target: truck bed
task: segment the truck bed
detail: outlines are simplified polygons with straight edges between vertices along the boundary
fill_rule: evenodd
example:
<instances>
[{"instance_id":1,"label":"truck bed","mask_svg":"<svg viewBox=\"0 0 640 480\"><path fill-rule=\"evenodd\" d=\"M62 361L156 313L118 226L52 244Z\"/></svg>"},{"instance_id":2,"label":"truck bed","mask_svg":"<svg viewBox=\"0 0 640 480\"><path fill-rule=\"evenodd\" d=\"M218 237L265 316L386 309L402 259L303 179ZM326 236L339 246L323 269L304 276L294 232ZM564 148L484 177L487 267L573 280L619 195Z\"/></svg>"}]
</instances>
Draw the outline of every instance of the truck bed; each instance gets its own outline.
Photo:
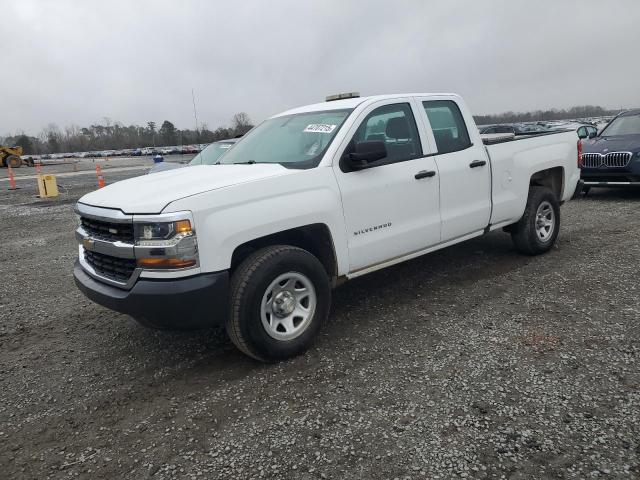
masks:
<instances>
[{"instance_id":1,"label":"truck bed","mask_svg":"<svg viewBox=\"0 0 640 480\"><path fill-rule=\"evenodd\" d=\"M482 140L485 145L493 145L503 143L538 137L564 133L572 131L573 130L556 130L548 132L540 132L522 135L514 135L509 133L501 134L495 134L481 135Z\"/></svg>"},{"instance_id":2,"label":"truck bed","mask_svg":"<svg viewBox=\"0 0 640 480\"><path fill-rule=\"evenodd\" d=\"M491 162L493 208L491 220L492 225L517 221L521 217L524 210L530 180L535 172L552 169L558 169L558 176L556 184L559 201L566 201L572 196L580 174L577 164L577 149L578 137L575 131L565 130L526 135L522 135L484 145Z\"/></svg>"}]
</instances>

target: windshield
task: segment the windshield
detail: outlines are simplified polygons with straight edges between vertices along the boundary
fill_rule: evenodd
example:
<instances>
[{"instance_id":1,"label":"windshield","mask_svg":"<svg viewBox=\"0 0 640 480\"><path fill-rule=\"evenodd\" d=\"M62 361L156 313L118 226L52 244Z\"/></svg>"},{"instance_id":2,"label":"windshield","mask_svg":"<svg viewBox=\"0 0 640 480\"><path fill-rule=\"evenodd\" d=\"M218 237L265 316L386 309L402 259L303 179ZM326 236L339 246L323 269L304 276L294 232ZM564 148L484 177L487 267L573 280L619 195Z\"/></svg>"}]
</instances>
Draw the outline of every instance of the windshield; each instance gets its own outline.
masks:
<instances>
[{"instance_id":1,"label":"windshield","mask_svg":"<svg viewBox=\"0 0 640 480\"><path fill-rule=\"evenodd\" d=\"M640 134L640 115L631 115L629 116L621 116L616 118L605 128L601 134L601 136L632 135Z\"/></svg>"},{"instance_id":2,"label":"windshield","mask_svg":"<svg viewBox=\"0 0 640 480\"><path fill-rule=\"evenodd\" d=\"M216 142L209 145L205 148L189 162L189 165L211 165L217 162L220 156L228 150L235 143L231 142Z\"/></svg>"},{"instance_id":3,"label":"windshield","mask_svg":"<svg viewBox=\"0 0 640 480\"><path fill-rule=\"evenodd\" d=\"M249 163L279 163L286 167L299 168L311 168L317 166L329 145L350 113L353 109L343 109L330 111L308 112L272 118L267 120L248 133L236 146L220 159L220 164Z\"/></svg>"}]
</instances>

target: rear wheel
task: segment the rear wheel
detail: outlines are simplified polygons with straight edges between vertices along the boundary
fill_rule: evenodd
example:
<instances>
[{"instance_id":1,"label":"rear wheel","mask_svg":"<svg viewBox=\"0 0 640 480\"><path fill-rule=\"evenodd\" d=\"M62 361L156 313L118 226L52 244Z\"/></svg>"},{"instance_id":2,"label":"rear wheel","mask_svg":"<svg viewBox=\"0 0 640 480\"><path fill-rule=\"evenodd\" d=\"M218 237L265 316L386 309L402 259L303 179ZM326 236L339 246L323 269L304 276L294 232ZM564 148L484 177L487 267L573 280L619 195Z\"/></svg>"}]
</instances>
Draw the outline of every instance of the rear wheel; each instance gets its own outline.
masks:
<instances>
[{"instance_id":1,"label":"rear wheel","mask_svg":"<svg viewBox=\"0 0 640 480\"><path fill-rule=\"evenodd\" d=\"M6 165L11 167L12 168L19 168L22 163L21 158L15 155L11 155L7 157L6 161Z\"/></svg>"},{"instance_id":2,"label":"rear wheel","mask_svg":"<svg viewBox=\"0 0 640 480\"><path fill-rule=\"evenodd\" d=\"M331 294L328 275L319 260L307 251L296 247L280 245L264 248L254 253L244 260L234 273L231 280L230 311L226 324L226 329L233 343L246 354L261 361L272 362L296 356L307 350L313 342L329 313Z\"/></svg>"},{"instance_id":3,"label":"rear wheel","mask_svg":"<svg viewBox=\"0 0 640 480\"><path fill-rule=\"evenodd\" d=\"M556 241L560 227L560 214L559 203L553 192L546 187L532 186L530 189L524 215L512 230L512 239L519 252L530 255L537 255L546 252L552 248Z\"/></svg>"}]
</instances>

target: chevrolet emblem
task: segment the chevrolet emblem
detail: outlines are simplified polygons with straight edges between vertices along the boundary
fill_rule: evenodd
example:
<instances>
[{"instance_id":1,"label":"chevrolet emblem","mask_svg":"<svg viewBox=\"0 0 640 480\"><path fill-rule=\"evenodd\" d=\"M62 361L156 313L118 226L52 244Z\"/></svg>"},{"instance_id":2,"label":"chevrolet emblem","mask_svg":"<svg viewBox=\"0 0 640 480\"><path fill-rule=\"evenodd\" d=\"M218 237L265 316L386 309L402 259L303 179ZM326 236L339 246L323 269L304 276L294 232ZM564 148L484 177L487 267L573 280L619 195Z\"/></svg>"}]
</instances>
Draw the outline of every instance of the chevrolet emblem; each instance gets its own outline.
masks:
<instances>
[{"instance_id":1,"label":"chevrolet emblem","mask_svg":"<svg viewBox=\"0 0 640 480\"><path fill-rule=\"evenodd\" d=\"M84 238L82 242L83 246L85 250L92 251L94 247L95 243L95 242L93 239L89 238Z\"/></svg>"}]
</instances>

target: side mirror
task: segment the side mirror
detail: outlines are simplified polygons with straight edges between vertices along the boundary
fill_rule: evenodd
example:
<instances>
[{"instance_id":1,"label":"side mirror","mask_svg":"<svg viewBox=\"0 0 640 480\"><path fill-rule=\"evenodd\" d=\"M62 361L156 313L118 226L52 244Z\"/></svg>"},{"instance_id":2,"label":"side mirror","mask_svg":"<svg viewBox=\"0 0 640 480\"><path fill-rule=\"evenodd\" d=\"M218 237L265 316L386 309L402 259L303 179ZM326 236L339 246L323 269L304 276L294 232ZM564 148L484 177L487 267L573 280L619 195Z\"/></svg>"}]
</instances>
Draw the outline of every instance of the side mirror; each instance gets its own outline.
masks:
<instances>
[{"instance_id":1,"label":"side mirror","mask_svg":"<svg viewBox=\"0 0 640 480\"><path fill-rule=\"evenodd\" d=\"M355 143L354 151L346 155L349 167L353 170L361 170L369 167L369 164L387 157L387 151L385 143L382 141L377 140L375 141L366 141Z\"/></svg>"},{"instance_id":2,"label":"side mirror","mask_svg":"<svg viewBox=\"0 0 640 480\"><path fill-rule=\"evenodd\" d=\"M596 137L597 135L597 130L590 130L587 137L591 139Z\"/></svg>"},{"instance_id":3,"label":"side mirror","mask_svg":"<svg viewBox=\"0 0 640 480\"><path fill-rule=\"evenodd\" d=\"M577 134L580 139L584 139L589 137L587 136L589 136L586 128L585 127L581 127L577 129Z\"/></svg>"}]
</instances>

